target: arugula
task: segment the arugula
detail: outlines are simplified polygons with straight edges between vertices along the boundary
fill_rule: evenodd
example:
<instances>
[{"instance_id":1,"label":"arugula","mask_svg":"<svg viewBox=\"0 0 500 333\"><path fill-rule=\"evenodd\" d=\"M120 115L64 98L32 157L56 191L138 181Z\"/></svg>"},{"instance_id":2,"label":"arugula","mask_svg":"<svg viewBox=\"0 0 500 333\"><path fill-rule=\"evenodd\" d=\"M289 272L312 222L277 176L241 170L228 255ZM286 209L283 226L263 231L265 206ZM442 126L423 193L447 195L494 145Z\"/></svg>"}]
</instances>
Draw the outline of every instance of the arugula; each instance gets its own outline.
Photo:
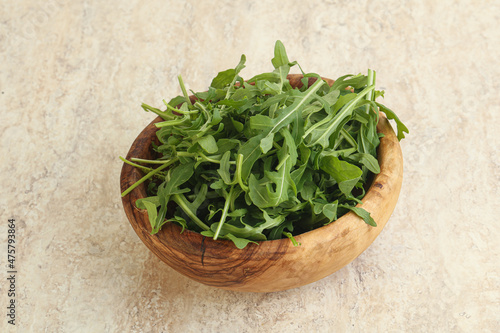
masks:
<instances>
[{"instance_id":1,"label":"arugula","mask_svg":"<svg viewBox=\"0 0 500 333\"><path fill-rule=\"evenodd\" d=\"M374 100L384 92L375 90L375 71L368 70L368 75L346 75L338 78L331 87L315 73L303 73L302 87L292 88L286 76L297 62L290 62L281 40L274 45L273 72L258 74L246 81L240 75L247 59L243 54L237 66L219 73L212 81L207 91L194 93L194 101L190 99L181 76L178 76L182 94L165 103L165 111L142 103L143 110L159 115L164 121L157 123L159 145L152 143L152 148L160 157L156 160L133 159L124 161L145 172L145 176L122 193L123 197L141 183L148 181L148 197L136 201L136 207L147 210L153 234L157 233L166 222L170 221L208 237L232 240L237 248L243 248L250 243L288 237L294 245L299 245L293 236L333 222L351 210L369 225L375 227L376 223L367 211L360 206L370 174L381 172L375 152L380 142L376 128L380 110L396 122L399 140L409 131L392 110Z\"/></svg>"}]
</instances>

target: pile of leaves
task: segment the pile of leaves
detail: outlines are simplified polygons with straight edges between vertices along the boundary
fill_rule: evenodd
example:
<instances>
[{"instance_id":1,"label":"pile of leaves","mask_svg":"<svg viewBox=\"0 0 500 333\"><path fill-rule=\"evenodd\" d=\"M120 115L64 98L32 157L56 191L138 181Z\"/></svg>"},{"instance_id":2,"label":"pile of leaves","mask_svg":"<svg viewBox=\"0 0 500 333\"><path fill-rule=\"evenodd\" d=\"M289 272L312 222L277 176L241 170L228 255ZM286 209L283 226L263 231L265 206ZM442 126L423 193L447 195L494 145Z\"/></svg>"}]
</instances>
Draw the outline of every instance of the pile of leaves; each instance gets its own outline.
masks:
<instances>
[{"instance_id":1,"label":"pile of leaves","mask_svg":"<svg viewBox=\"0 0 500 333\"><path fill-rule=\"evenodd\" d=\"M238 248L243 248L249 243L288 237L297 246L294 236L331 223L349 211L353 211L368 224L375 227L376 223L367 211L355 205L360 204L371 176L380 172L376 151L381 136L376 129L380 110L396 121L399 140L409 131L391 110L374 100L384 92L375 90L375 73L369 70L368 75L346 75L338 78L331 87L317 74L303 74L302 87L293 89L287 78L291 68L298 63L289 61L283 44L277 40L272 61L275 70L244 80L240 75L246 60L244 54L236 67L217 74L207 91L194 93L195 101L191 101L180 75L179 80L183 94L165 103L167 109L163 110L143 104L143 109L158 114L164 121L156 123L159 145L151 144L159 156L157 160L121 159L143 170L146 176L121 194L125 195L147 179L149 197L138 200L136 204L138 208L147 210L153 234L158 232L166 222L176 222L184 228L199 232L205 236L232 240Z\"/></svg>"}]
</instances>

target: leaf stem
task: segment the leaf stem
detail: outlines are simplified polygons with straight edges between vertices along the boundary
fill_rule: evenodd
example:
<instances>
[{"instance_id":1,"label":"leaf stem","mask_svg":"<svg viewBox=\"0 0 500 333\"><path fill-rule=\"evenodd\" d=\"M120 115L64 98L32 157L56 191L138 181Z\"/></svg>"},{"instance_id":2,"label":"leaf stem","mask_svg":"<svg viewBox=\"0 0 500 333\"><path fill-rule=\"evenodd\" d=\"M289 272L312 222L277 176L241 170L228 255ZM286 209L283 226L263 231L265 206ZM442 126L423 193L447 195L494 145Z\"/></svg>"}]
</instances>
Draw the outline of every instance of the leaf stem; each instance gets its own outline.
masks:
<instances>
[{"instance_id":1,"label":"leaf stem","mask_svg":"<svg viewBox=\"0 0 500 333\"><path fill-rule=\"evenodd\" d=\"M198 110L188 111L181 110L171 106L164 100L163 101L164 103L168 109L174 112L176 112L182 114L197 114L199 112Z\"/></svg>"},{"instance_id":2,"label":"leaf stem","mask_svg":"<svg viewBox=\"0 0 500 333\"><path fill-rule=\"evenodd\" d=\"M177 156L186 157L191 157L200 158L204 161L205 161L218 164L222 163L219 161L221 160L217 160L212 157L220 157L220 155L215 155L210 157L200 152L196 153L192 153L184 152L180 151L182 152L177 152ZM236 164L236 162L235 161L231 161L228 163L232 164Z\"/></svg>"},{"instance_id":3,"label":"leaf stem","mask_svg":"<svg viewBox=\"0 0 500 333\"><path fill-rule=\"evenodd\" d=\"M180 194L174 194L173 197L174 200L189 217L201 228L205 230L210 230L210 228L197 217L194 212L193 213L184 200L184 195Z\"/></svg>"},{"instance_id":4,"label":"leaf stem","mask_svg":"<svg viewBox=\"0 0 500 333\"><path fill-rule=\"evenodd\" d=\"M370 69L368 69L368 73L367 86L371 86L375 84L376 72ZM373 99L373 90L371 90L367 93L366 98L367 100L372 101Z\"/></svg>"},{"instance_id":5,"label":"leaf stem","mask_svg":"<svg viewBox=\"0 0 500 333\"><path fill-rule=\"evenodd\" d=\"M230 202L234 187L234 186L235 185L231 186L229 193L227 195L226 199L222 213L221 219L220 220L213 238L214 240L218 240L217 239L221 230L222 226L224 223L228 213L229 207Z\"/></svg>"},{"instance_id":6,"label":"leaf stem","mask_svg":"<svg viewBox=\"0 0 500 333\"><path fill-rule=\"evenodd\" d=\"M290 232L287 232L283 231L283 235L289 238L291 241L294 247L300 246L302 244L298 242L297 242L293 236Z\"/></svg>"},{"instance_id":7,"label":"leaf stem","mask_svg":"<svg viewBox=\"0 0 500 333\"><path fill-rule=\"evenodd\" d=\"M153 170L144 176L139 180L133 184L121 194L122 197L126 196L129 193L142 183L170 165L171 164L163 164L163 165Z\"/></svg>"},{"instance_id":8,"label":"leaf stem","mask_svg":"<svg viewBox=\"0 0 500 333\"><path fill-rule=\"evenodd\" d=\"M216 160L209 157L208 157L202 153L200 152L198 152L198 153L203 160L213 163L219 164L221 163L220 160Z\"/></svg>"},{"instance_id":9,"label":"leaf stem","mask_svg":"<svg viewBox=\"0 0 500 333\"><path fill-rule=\"evenodd\" d=\"M163 164L167 163L171 164L177 162L178 158L176 157L172 158L174 159L166 160L151 160L136 158L132 158L130 159L134 162L144 163L155 164Z\"/></svg>"},{"instance_id":10,"label":"leaf stem","mask_svg":"<svg viewBox=\"0 0 500 333\"><path fill-rule=\"evenodd\" d=\"M248 192L249 190L248 186L245 185L242 179L241 174L243 158L244 157L242 154L238 154L236 163L236 167L235 176L236 180L240 186L243 191Z\"/></svg>"},{"instance_id":11,"label":"leaf stem","mask_svg":"<svg viewBox=\"0 0 500 333\"><path fill-rule=\"evenodd\" d=\"M351 135L343 128L342 127L340 134L341 132L342 137L353 147L357 149L358 145L357 143Z\"/></svg>"},{"instance_id":12,"label":"leaf stem","mask_svg":"<svg viewBox=\"0 0 500 333\"><path fill-rule=\"evenodd\" d=\"M146 173L151 171L154 169L147 167L145 167L141 165L137 164L127 160L121 156L118 157L125 163L140 169Z\"/></svg>"},{"instance_id":13,"label":"leaf stem","mask_svg":"<svg viewBox=\"0 0 500 333\"><path fill-rule=\"evenodd\" d=\"M144 103L142 103L141 107L147 112L152 112L160 116L163 120L173 119L173 115L167 113L158 109L148 105Z\"/></svg>"},{"instance_id":14,"label":"leaf stem","mask_svg":"<svg viewBox=\"0 0 500 333\"><path fill-rule=\"evenodd\" d=\"M281 168L286 162L290 156L288 153L285 158L281 161L279 163L276 167L276 169L278 172Z\"/></svg>"},{"instance_id":15,"label":"leaf stem","mask_svg":"<svg viewBox=\"0 0 500 333\"><path fill-rule=\"evenodd\" d=\"M375 82L376 72L370 69L368 69L367 84L367 86L375 85ZM367 101L374 101L374 97L373 99L374 94L374 90L370 90L365 97ZM366 106L366 113L368 114L370 110L370 106L368 103Z\"/></svg>"},{"instance_id":16,"label":"leaf stem","mask_svg":"<svg viewBox=\"0 0 500 333\"><path fill-rule=\"evenodd\" d=\"M193 105L190 99L185 86L181 75L179 75L178 78L179 83L183 94L185 98L187 103L192 107Z\"/></svg>"},{"instance_id":17,"label":"leaf stem","mask_svg":"<svg viewBox=\"0 0 500 333\"><path fill-rule=\"evenodd\" d=\"M189 120L189 116L184 116L183 118L179 119L170 120L157 123L155 123L155 125L158 129L159 128L170 126L180 125L181 124L187 120Z\"/></svg>"}]
</instances>

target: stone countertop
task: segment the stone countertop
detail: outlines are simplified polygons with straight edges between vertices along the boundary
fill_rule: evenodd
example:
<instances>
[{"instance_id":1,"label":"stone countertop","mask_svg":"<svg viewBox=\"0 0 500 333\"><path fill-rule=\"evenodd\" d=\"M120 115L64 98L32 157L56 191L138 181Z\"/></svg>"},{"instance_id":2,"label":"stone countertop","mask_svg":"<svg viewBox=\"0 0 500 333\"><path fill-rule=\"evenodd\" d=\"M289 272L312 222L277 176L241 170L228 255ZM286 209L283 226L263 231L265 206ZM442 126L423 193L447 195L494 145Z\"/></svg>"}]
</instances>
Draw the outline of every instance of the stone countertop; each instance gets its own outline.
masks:
<instances>
[{"instance_id":1,"label":"stone countertop","mask_svg":"<svg viewBox=\"0 0 500 333\"><path fill-rule=\"evenodd\" d=\"M499 232L500 134L499 1L325 1L253 2L215 1L44 1L0 2L0 101L1 211L0 332L63 332L387 332L496 332L500 324ZM125 155L134 138L154 116L141 111L141 101L155 106L180 93L176 77L181 73L190 90L205 90L215 73L235 66L243 52L248 59L244 77L272 69L270 61L275 40L283 40L291 60L298 60L304 70L333 78L348 73L366 73L367 67L377 70L377 85L386 90L385 104L395 110L411 131L402 144L405 165L403 189L396 209L381 235L360 257L336 273L313 284L283 292L263 294L229 292L201 285L178 274L149 252L131 228L122 209L119 191L120 155ZM16 327L7 323L8 302L7 223L10 218L16 219Z\"/></svg>"}]
</instances>

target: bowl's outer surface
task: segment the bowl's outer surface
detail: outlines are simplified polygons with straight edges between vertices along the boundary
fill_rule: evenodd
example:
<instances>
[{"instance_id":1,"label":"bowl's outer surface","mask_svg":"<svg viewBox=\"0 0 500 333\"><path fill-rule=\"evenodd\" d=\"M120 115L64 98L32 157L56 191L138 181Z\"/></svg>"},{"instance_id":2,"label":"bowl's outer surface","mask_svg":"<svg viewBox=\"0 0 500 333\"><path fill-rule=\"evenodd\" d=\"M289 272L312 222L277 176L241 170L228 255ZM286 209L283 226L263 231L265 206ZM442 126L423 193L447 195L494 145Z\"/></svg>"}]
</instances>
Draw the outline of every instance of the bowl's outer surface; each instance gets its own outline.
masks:
<instances>
[{"instance_id":1,"label":"bowl's outer surface","mask_svg":"<svg viewBox=\"0 0 500 333\"><path fill-rule=\"evenodd\" d=\"M314 282L331 274L348 264L363 252L374 240L383 229L394 209L401 189L403 170L403 159L399 142L387 119L381 114L377 130L384 134L378 149L378 155L381 171L374 179L364 198L362 207L371 213L378 226L374 227L369 226L351 211L333 223L295 237L302 246L294 247L289 239L285 239L262 242L258 245L250 244L243 250L237 249L231 241L211 239L187 230L180 234L181 228L173 223L166 223L156 235L150 235L151 228L146 211L138 209L135 205L135 201L146 196L146 190L144 185L139 186L122 199L126 214L136 233L149 249L168 265L187 277L207 285L225 289L238 291L269 292L290 289ZM143 130L134 142L126 158L151 158L150 145L155 136L156 128L154 123L162 120L157 118ZM140 171L124 163L121 175L121 190L123 191L142 177ZM288 75L292 86L300 85L301 75ZM326 79L332 85L333 80Z\"/></svg>"}]
</instances>

